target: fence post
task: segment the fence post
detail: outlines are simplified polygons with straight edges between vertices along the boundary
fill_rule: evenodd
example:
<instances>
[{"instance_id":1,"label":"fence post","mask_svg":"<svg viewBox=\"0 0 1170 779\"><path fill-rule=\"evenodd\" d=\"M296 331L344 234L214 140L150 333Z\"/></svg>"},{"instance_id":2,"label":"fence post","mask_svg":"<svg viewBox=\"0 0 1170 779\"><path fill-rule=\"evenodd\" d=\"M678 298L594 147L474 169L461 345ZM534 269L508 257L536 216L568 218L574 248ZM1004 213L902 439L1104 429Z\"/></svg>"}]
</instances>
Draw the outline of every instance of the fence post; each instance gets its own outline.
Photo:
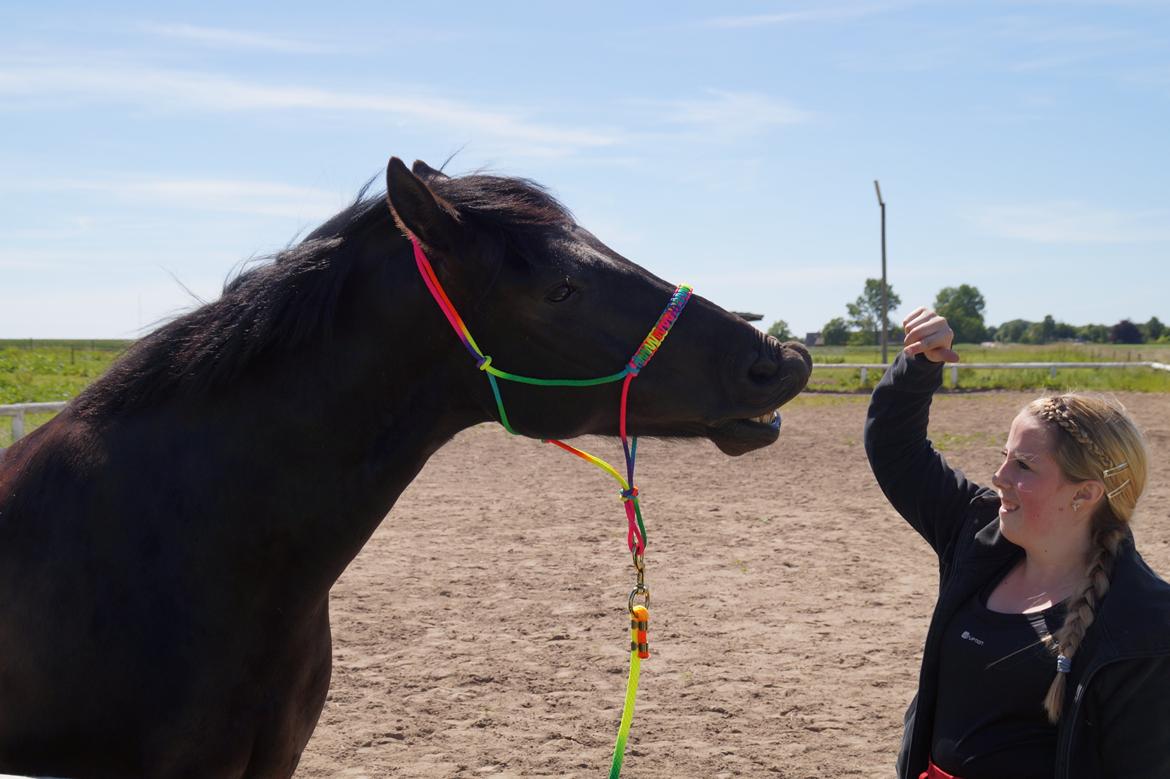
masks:
<instances>
[{"instance_id":1,"label":"fence post","mask_svg":"<svg viewBox=\"0 0 1170 779\"><path fill-rule=\"evenodd\" d=\"M952 388L957 388L959 382L958 375L959 377L958 370L959 370L958 365L953 364L950 366L951 378L951 382Z\"/></svg>"},{"instance_id":2,"label":"fence post","mask_svg":"<svg viewBox=\"0 0 1170 779\"><path fill-rule=\"evenodd\" d=\"M12 418L11 426L13 443L24 435L24 418L23 411L18 411Z\"/></svg>"},{"instance_id":3,"label":"fence post","mask_svg":"<svg viewBox=\"0 0 1170 779\"><path fill-rule=\"evenodd\" d=\"M863 387L866 385L868 372L868 368L864 366L860 368L860 382Z\"/></svg>"},{"instance_id":4,"label":"fence post","mask_svg":"<svg viewBox=\"0 0 1170 779\"><path fill-rule=\"evenodd\" d=\"M1055 366L1051 366L1050 369L1050 378L1054 380L1056 379L1057 372L1057 368Z\"/></svg>"}]
</instances>

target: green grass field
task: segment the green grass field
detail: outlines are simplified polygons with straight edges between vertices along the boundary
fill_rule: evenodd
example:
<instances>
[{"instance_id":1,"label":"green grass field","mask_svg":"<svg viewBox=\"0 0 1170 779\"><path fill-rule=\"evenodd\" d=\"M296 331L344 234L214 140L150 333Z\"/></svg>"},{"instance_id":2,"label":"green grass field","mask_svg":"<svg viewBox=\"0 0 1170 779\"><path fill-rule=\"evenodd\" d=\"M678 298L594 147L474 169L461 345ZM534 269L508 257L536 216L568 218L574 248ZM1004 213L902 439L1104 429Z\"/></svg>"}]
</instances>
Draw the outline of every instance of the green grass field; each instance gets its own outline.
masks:
<instances>
[{"instance_id":1,"label":"green grass field","mask_svg":"<svg viewBox=\"0 0 1170 779\"><path fill-rule=\"evenodd\" d=\"M104 372L109 365L129 345L130 341L54 341L0 340L0 404L68 400Z\"/></svg>"},{"instance_id":2,"label":"green grass field","mask_svg":"<svg viewBox=\"0 0 1170 779\"><path fill-rule=\"evenodd\" d=\"M1015 390L1071 390L1170 392L1170 372L1147 368L1059 369L1054 378L1047 369L979 369L978 363L1045 362L1151 362L1170 363L1170 344L1120 345L1059 343L1044 345L998 345L993 347L976 345L960 345L955 348L963 358L959 366L959 388L966 390L1010 389ZM870 391L880 378L880 371L870 371L865 384L860 381L860 371L841 368L817 371L815 365L876 364L882 362L878 347L815 347L810 350L814 360L814 373L809 385L809 390L823 392L849 392ZM890 361L897 355L898 346L891 343L889 350ZM951 388L949 366L943 384Z\"/></svg>"},{"instance_id":3,"label":"green grass field","mask_svg":"<svg viewBox=\"0 0 1170 779\"><path fill-rule=\"evenodd\" d=\"M123 352L130 342L93 340L59 341L0 340L0 405L29 402L45 402L69 400L96 378ZM0 449L12 443L11 418L0 415ZM53 414L27 414L25 418L25 432L29 432L50 419Z\"/></svg>"},{"instance_id":4,"label":"green grass field","mask_svg":"<svg viewBox=\"0 0 1170 779\"><path fill-rule=\"evenodd\" d=\"M1046 345L1031 345L1009 344L990 346L962 344L955 347L965 362L1104 362L1145 361L1170 362L1170 344L1122 345L1060 342ZM816 363L879 363L881 354L879 347L820 346L809 349ZM891 359L901 346L900 342L888 345Z\"/></svg>"},{"instance_id":5,"label":"green grass field","mask_svg":"<svg viewBox=\"0 0 1170 779\"><path fill-rule=\"evenodd\" d=\"M1170 372L1146 368L1118 369L1060 369L1054 379L1048 370L994 370L977 368L980 362L1170 362L1170 345L1115 346L1111 345L1065 343L1040 346L958 346L963 359L959 373L959 390L1013 389L1018 390L1066 390L1170 392ZM93 340L0 340L0 405L27 402L60 401L71 399L100 374L130 345L129 341ZM880 363L880 351L875 347L812 347L814 370L808 389L816 393L861 393L870 391L882 375L872 370L863 385L857 369L816 369L816 365L844 365L862 363ZM8 417L0 417L0 447L11 445L12 437ZM27 415L26 432L47 420L52 415ZM945 373L945 388L950 389L950 370ZM890 358L897 354L897 348L891 344Z\"/></svg>"}]
</instances>

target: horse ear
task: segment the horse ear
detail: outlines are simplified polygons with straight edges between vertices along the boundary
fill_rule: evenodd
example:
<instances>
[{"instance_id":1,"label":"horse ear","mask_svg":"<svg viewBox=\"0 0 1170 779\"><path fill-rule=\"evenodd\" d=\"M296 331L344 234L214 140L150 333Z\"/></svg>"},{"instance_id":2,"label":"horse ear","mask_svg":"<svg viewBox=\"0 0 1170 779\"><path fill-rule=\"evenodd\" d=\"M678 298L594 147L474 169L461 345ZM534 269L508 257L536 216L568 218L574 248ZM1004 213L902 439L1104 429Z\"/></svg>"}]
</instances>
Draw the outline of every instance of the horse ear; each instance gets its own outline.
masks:
<instances>
[{"instance_id":1,"label":"horse ear","mask_svg":"<svg viewBox=\"0 0 1170 779\"><path fill-rule=\"evenodd\" d=\"M434 178L446 179L449 177L440 170L436 170L421 160L415 160L411 169L416 176L424 181L428 181Z\"/></svg>"},{"instance_id":2,"label":"horse ear","mask_svg":"<svg viewBox=\"0 0 1170 779\"><path fill-rule=\"evenodd\" d=\"M460 227L453 208L435 195L420 178L411 172L399 158L393 156L388 163L386 175L388 204L396 223L403 232L415 238L425 246L439 250L447 250L453 248Z\"/></svg>"}]
</instances>

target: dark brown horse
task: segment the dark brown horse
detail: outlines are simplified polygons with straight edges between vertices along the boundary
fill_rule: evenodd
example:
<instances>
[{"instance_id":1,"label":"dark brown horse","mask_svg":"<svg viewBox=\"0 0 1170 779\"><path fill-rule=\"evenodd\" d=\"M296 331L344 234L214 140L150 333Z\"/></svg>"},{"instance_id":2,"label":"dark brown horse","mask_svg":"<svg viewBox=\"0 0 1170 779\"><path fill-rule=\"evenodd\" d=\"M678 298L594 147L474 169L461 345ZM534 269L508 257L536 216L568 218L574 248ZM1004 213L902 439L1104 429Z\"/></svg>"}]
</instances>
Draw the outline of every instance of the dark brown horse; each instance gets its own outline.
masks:
<instances>
[{"instance_id":1,"label":"dark brown horse","mask_svg":"<svg viewBox=\"0 0 1170 779\"><path fill-rule=\"evenodd\" d=\"M674 288L601 244L542 189L524 180L481 175L450 178L418 162L411 172L395 157L387 169L387 199L361 199L290 249L234 279L218 299L150 333L57 417L14 445L0 461L0 771L79 777L288 777L315 727L330 680L329 590L430 456L461 429L497 417L490 387L449 328L417 273L406 231L423 244L443 285L496 366L517 373L550 378L590 378L620 371L670 297ZM655 359L633 385L628 415L631 434L706 437L730 455L771 444L779 433L771 412L803 389L811 369L807 352L781 344L704 299L694 297ZM552 389L506 383L502 388L513 426L523 435L545 437L616 433L619 385Z\"/></svg>"}]
</instances>

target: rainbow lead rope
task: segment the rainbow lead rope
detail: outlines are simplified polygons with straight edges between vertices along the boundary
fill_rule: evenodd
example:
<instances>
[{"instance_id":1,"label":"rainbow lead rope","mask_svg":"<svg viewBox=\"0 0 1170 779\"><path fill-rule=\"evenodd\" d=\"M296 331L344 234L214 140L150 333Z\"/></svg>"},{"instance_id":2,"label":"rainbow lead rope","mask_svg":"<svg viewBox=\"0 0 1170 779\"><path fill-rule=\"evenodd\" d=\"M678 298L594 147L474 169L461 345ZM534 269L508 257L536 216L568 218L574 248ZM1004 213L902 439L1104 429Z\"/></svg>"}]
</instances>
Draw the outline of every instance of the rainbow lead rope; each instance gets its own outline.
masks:
<instances>
[{"instance_id":1,"label":"rainbow lead rope","mask_svg":"<svg viewBox=\"0 0 1170 779\"><path fill-rule=\"evenodd\" d=\"M640 674L640 661L649 657L648 642L648 608L639 604L631 609L631 648L630 665L625 702L618 734L615 744L609 779L618 779L621 769L634 711L635 701Z\"/></svg>"},{"instance_id":2,"label":"rainbow lead rope","mask_svg":"<svg viewBox=\"0 0 1170 779\"><path fill-rule=\"evenodd\" d=\"M692 287L682 284L677 287L655 324L621 371L593 379L544 379L513 374L494 367L490 356L484 354L442 287L419 243L412 238L414 256L418 270L428 290L479 369L487 376L497 408L501 425L510 433L516 434L507 416L497 379L540 386L589 387L623 380L619 412L619 432L626 463L626 477L622 476L613 466L595 456L557 440L547 441L599 467L615 479L621 487L620 495L628 521L627 541L637 574L637 584L627 600L631 618L631 664L626 696L610 774L611 779L618 778L631 725L640 671L640 661L649 657L647 637L649 593L644 581L644 559L646 535L634 479L637 438L627 436L627 406L630 386L662 344L692 295ZM634 605L639 595L644 599L644 605Z\"/></svg>"}]
</instances>

